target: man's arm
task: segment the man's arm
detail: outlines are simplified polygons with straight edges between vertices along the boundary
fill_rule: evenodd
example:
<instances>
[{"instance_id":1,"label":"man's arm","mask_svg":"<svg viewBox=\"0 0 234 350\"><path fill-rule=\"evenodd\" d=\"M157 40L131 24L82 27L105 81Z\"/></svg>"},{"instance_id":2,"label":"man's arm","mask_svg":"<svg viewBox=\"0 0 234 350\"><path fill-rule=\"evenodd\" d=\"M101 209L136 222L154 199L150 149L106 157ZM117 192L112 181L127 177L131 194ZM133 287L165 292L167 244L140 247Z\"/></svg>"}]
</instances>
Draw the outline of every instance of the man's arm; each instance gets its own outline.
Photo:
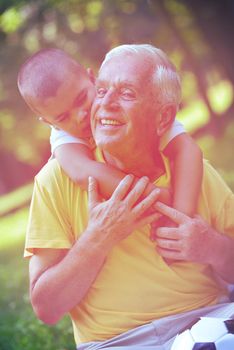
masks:
<instances>
[{"instance_id":1,"label":"man's arm","mask_svg":"<svg viewBox=\"0 0 234 350\"><path fill-rule=\"evenodd\" d=\"M157 244L157 250L162 257L172 259L190 261L198 263L209 264L222 279L229 283L234 283L234 239L216 231L216 230L209 226L207 222L199 216L192 218L174 209L167 206L159 202L155 206L159 212L168 217L177 224L177 227L171 228L162 227L157 230L156 240Z\"/></svg>"},{"instance_id":2,"label":"man's arm","mask_svg":"<svg viewBox=\"0 0 234 350\"><path fill-rule=\"evenodd\" d=\"M46 249L40 249L36 250L35 254L30 260L29 272L30 274L30 293L31 301L34 311L39 319L48 324L54 324L66 313L81 301L89 288L95 279L103 264L107 253L102 244L95 239L97 232L94 235L86 230L81 237L70 250Z\"/></svg>"},{"instance_id":3,"label":"man's arm","mask_svg":"<svg viewBox=\"0 0 234 350\"><path fill-rule=\"evenodd\" d=\"M30 265L30 290L31 300L34 310L38 317L46 323L52 324L56 322L82 300L95 280L103 265L108 254L111 250L118 242L127 237L137 228L149 224L158 217L157 213L147 213L147 210L154 204L158 197L160 191L156 190L152 191L146 198L140 199L149 181L146 177L141 178L130 190L134 180L133 176L128 175L123 179L114 192L110 199L104 202L98 196L96 181L91 180L89 184L89 222L86 229L70 250L42 249L36 250L36 254L31 258Z\"/></svg>"}]
</instances>

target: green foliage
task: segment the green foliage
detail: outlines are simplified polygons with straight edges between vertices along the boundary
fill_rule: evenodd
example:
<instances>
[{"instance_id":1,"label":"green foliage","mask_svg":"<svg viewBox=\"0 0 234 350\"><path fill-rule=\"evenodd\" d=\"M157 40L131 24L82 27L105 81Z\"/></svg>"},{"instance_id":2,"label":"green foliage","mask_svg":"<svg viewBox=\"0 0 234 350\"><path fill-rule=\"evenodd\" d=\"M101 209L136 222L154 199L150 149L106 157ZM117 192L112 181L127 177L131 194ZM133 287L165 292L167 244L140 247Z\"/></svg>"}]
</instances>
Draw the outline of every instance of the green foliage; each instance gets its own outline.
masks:
<instances>
[{"instance_id":1,"label":"green foliage","mask_svg":"<svg viewBox=\"0 0 234 350\"><path fill-rule=\"evenodd\" d=\"M5 182L8 173L17 174L17 161L29 165L36 170L46 161L49 153L49 129L42 126L20 97L17 88L17 74L22 63L35 51L52 46L60 48L65 50L86 67L92 67L96 72L106 52L114 46L126 43L151 43L161 48L167 52L181 72L183 89L183 109L181 116L189 131L204 127L212 121L217 124L216 114L225 119L227 110L233 106L234 97L233 90L234 77L232 72L234 51L231 44L230 27L234 23L232 7L228 7L230 1L226 1L226 7L222 5L222 1L206 2L199 8L200 1L167 0L157 1L131 0L0 0L0 73L1 77L0 88L0 164L7 157L15 160L15 169L4 166L0 181ZM220 8L224 11L225 17L221 15ZM195 117L187 119L186 114Z\"/></svg>"},{"instance_id":2,"label":"green foliage","mask_svg":"<svg viewBox=\"0 0 234 350\"><path fill-rule=\"evenodd\" d=\"M16 84L19 67L35 51L50 46L58 47L65 50L87 67L91 66L97 70L105 54L111 47L125 43L148 42L160 47L168 53L181 71L184 95L184 108L180 115L189 131L206 126L213 118L215 122L225 117L226 110L233 105L233 55L232 34L234 21L229 0L223 5L223 1L208 2L175 0L151 1L137 0L0 0L0 162L1 166L0 185L5 183L12 174L19 178L18 163L8 165L11 158L30 165L36 169L46 161L49 153L49 129L39 123L19 95ZM28 209L23 209L0 219L0 279L1 283L0 302L0 350L69 350L75 348L70 321L67 317L55 327L48 327L35 318L28 299L28 272L27 261L22 260L23 243L28 215ZM198 140L205 156L220 172L229 185L234 190L233 146L234 140L234 123L227 122L226 126L218 137L209 135ZM0 215L5 213L28 202L32 189L31 185L0 199ZM215 120L212 111L219 114Z\"/></svg>"},{"instance_id":3,"label":"green foliage","mask_svg":"<svg viewBox=\"0 0 234 350\"><path fill-rule=\"evenodd\" d=\"M0 240L0 252L11 247L20 242L22 242L22 238L25 236L26 228L26 224L28 217L28 208L24 208L10 215L8 215L2 218L0 218L0 227L1 231Z\"/></svg>"},{"instance_id":4,"label":"green foliage","mask_svg":"<svg viewBox=\"0 0 234 350\"><path fill-rule=\"evenodd\" d=\"M218 171L229 186L234 192L234 179L233 156L233 150L232 152L234 141L234 122L232 122L226 130L222 137L217 138L210 136L205 136L198 140L199 144L203 151L204 155Z\"/></svg>"},{"instance_id":5,"label":"green foliage","mask_svg":"<svg viewBox=\"0 0 234 350\"><path fill-rule=\"evenodd\" d=\"M55 326L48 326L37 320L33 312L29 301L28 286L28 261L23 259L23 244L27 219L29 211L24 209L7 218L8 222L4 222L2 218L0 222L0 230L1 234L5 232L6 226L8 227L8 244L3 244L2 236L0 239L0 279L1 283L0 304L0 350L6 350L71 350L75 348L72 329L70 320L67 316ZM17 240L12 233L18 231ZM5 235L4 241L5 243L7 238ZM19 222L22 222L19 229Z\"/></svg>"},{"instance_id":6,"label":"green foliage","mask_svg":"<svg viewBox=\"0 0 234 350\"><path fill-rule=\"evenodd\" d=\"M17 7L23 4L24 3L30 2L26 0L0 0L0 14L4 13L10 9L16 7Z\"/></svg>"},{"instance_id":7,"label":"green foliage","mask_svg":"<svg viewBox=\"0 0 234 350\"><path fill-rule=\"evenodd\" d=\"M2 30L6 33L10 33L15 31L19 29L23 22L23 19L21 13L15 8L13 7L4 12L4 13L1 17L0 26Z\"/></svg>"}]
</instances>

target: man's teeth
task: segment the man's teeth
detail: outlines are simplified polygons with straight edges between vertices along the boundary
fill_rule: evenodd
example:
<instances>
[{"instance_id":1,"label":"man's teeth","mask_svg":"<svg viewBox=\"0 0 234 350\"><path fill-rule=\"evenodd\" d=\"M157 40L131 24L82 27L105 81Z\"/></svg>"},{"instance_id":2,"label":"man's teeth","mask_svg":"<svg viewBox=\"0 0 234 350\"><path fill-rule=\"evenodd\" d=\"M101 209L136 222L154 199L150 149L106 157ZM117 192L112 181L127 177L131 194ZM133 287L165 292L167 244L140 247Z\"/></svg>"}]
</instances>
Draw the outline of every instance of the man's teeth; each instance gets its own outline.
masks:
<instances>
[{"instance_id":1,"label":"man's teeth","mask_svg":"<svg viewBox=\"0 0 234 350\"><path fill-rule=\"evenodd\" d=\"M101 119L100 121L102 125L121 125L118 121L110 119Z\"/></svg>"}]
</instances>

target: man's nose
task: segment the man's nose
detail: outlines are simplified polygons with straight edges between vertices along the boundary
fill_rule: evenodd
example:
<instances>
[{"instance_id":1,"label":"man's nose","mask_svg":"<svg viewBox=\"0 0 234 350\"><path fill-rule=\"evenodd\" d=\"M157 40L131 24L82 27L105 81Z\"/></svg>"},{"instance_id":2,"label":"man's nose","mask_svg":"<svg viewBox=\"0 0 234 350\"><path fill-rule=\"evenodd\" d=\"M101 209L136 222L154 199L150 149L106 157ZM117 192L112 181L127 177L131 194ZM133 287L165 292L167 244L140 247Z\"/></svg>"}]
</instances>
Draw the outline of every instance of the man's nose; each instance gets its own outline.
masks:
<instances>
[{"instance_id":1,"label":"man's nose","mask_svg":"<svg viewBox=\"0 0 234 350\"><path fill-rule=\"evenodd\" d=\"M107 109L114 109L118 108L117 94L114 90L110 89L106 92L106 93L104 97L103 97L101 101L102 107L106 108Z\"/></svg>"}]
</instances>

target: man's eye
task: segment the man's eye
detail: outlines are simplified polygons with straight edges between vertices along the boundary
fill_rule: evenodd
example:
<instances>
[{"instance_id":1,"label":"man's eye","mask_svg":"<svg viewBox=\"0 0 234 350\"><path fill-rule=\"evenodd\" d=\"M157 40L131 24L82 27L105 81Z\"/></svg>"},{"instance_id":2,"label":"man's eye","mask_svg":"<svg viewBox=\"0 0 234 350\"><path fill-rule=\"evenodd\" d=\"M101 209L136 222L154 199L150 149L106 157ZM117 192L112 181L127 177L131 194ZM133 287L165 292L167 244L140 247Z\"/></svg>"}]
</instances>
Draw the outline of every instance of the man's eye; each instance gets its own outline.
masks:
<instances>
[{"instance_id":1,"label":"man's eye","mask_svg":"<svg viewBox=\"0 0 234 350\"><path fill-rule=\"evenodd\" d=\"M132 90L128 89L122 89L121 92L121 97L122 95L124 99L133 99L135 96L135 94Z\"/></svg>"},{"instance_id":2,"label":"man's eye","mask_svg":"<svg viewBox=\"0 0 234 350\"><path fill-rule=\"evenodd\" d=\"M107 91L107 89L103 88L98 88L96 89L97 91L97 97L101 97L100 98L104 97Z\"/></svg>"}]
</instances>

